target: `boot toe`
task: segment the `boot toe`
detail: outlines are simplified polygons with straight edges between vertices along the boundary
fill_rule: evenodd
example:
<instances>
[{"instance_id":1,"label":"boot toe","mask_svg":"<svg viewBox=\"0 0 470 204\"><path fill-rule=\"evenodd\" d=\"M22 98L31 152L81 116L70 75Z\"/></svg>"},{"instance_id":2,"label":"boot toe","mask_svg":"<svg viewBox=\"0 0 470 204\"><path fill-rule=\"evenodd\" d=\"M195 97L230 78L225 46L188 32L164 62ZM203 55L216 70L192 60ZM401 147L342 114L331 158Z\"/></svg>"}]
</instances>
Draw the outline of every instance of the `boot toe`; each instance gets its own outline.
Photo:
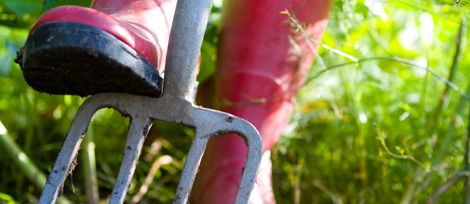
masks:
<instances>
[{"instance_id":1,"label":"boot toe","mask_svg":"<svg viewBox=\"0 0 470 204\"><path fill-rule=\"evenodd\" d=\"M142 44L129 29L119 21L104 13L94 9L76 6L61 6L47 12L39 18L31 30L25 45L22 62L20 62L26 82L37 91L53 94L67 94L84 96L104 92L122 92L157 97L161 95L162 89L162 78L156 68L155 58L157 58L156 53L148 50L149 46L140 50L138 45Z\"/></svg>"},{"instance_id":2,"label":"boot toe","mask_svg":"<svg viewBox=\"0 0 470 204\"><path fill-rule=\"evenodd\" d=\"M26 81L30 86L38 91L53 94L67 94L84 96L104 92L122 92L157 97L161 95L162 89L162 79L153 65L129 46L108 33L89 25L69 22L53 22L43 24L34 29L26 41L20 64Z\"/></svg>"}]
</instances>

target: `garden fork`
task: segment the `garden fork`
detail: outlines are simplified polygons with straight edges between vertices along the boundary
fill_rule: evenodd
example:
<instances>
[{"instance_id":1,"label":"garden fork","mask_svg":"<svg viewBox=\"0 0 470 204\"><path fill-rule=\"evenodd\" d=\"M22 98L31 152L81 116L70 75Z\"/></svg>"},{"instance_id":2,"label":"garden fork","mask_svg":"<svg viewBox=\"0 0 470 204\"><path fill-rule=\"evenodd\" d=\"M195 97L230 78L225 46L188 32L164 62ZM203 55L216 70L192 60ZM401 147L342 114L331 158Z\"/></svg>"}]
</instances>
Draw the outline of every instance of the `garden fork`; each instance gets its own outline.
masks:
<instances>
[{"instance_id":1,"label":"garden fork","mask_svg":"<svg viewBox=\"0 0 470 204\"><path fill-rule=\"evenodd\" d=\"M203 38L211 7L212 0L178 0L170 40L167 58L163 94L158 98L120 93L101 93L92 96L83 103L76 114L58 157L52 169L39 202L41 204L54 203L59 195L67 175L73 170L77 153L90 121L96 111L102 108L112 108L131 118L125 150L121 166L109 203L123 203L138 161L145 138L154 120L160 120L172 122L194 127L196 131L182 174L173 203L187 203L192 186L203 154L210 137L223 134L236 133L244 138L248 147L247 161L243 170L241 182L236 197L235 203L247 203L255 182L262 154L262 142L258 132L249 122L229 114L196 106L193 102L194 87L196 80L196 67Z\"/></svg>"}]
</instances>

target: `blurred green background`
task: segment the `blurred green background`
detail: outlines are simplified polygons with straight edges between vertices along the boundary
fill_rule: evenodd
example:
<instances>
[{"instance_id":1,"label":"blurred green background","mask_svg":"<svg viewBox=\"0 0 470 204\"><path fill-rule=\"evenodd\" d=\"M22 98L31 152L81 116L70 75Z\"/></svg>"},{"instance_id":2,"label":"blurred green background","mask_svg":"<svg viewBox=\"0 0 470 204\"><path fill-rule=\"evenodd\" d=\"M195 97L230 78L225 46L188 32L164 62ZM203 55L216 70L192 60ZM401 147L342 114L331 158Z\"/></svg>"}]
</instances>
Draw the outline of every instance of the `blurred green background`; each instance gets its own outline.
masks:
<instances>
[{"instance_id":1,"label":"blurred green background","mask_svg":"<svg viewBox=\"0 0 470 204\"><path fill-rule=\"evenodd\" d=\"M468 203L467 178L469 174L467 139L469 126L470 72L470 53L467 48L469 6L455 5L453 1L417 0L391 0L387 1L369 0L346 1L335 0L329 18L329 24L319 51L322 60L314 63L305 86L299 91L295 112L289 125L278 143L272 150L274 191L277 203ZM29 29L41 13L58 5L71 4L87 6L91 1L66 0L20 0L0 0L0 122L0 199L0 203L36 203L40 195L45 176L48 175L77 109L86 98L52 95L36 92L27 85L18 66L13 61L17 52L24 43ZM67 178L63 202L83 203L92 201L86 193L98 196L103 203L110 196L122 157L129 119L112 110L100 110L93 119L79 156L78 165L73 174L73 180ZM130 203L148 176L155 177L140 203L170 203L178 183L183 164L194 134L191 129L170 123L156 122L148 137L127 197ZM223 5L222 0L216 0L202 48L201 72L197 79L202 82L213 75L216 57L217 32ZM152 165L165 155L173 159L155 172L150 171ZM93 189L93 182L86 179L96 170L98 189Z\"/></svg>"}]
</instances>

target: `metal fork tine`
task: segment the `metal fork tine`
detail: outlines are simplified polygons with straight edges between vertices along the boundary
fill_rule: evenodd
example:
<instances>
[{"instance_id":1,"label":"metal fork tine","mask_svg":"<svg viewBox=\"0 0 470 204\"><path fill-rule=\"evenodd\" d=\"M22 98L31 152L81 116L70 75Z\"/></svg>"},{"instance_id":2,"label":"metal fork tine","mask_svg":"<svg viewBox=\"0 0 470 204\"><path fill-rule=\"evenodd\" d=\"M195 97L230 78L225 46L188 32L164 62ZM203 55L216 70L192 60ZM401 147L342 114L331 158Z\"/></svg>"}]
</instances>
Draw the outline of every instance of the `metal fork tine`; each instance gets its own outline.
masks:
<instances>
[{"instance_id":1,"label":"metal fork tine","mask_svg":"<svg viewBox=\"0 0 470 204\"><path fill-rule=\"evenodd\" d=\"M197 173L198 169L200 163L207 144L209 140L209 137L205 137L196 130L196 134L194 138L189 152L183 170L174 200L172 202L173 204L188 203L189 196Z\"/></svg>"},{"instance_id":2,"label":"metal fork tine","mask_svg":"<svg viewBox=\"0 0 470 204\"><path fill-rule=\"evenodd\" d=\"M202 156L210 137L225 134L236 133L244 138L248 148L247 159L235 201L236 204L244 203L248 203L249 198L255 182L262 156L262 142L258 132L251 124L244 120L229 114L198 107L195 111L188 114L193 117L197 117L196 124L196 136L195 136L183 170L181 179L173 203L187 203Z\"/></svg>"},{"instance_id":3,"label":"metal fork tine","mask_svg":"<svg viewBox=\"0 0 470 204\"><path fill-rule=\"evenodd\" d=\"M66 136L60 152L57 158L55 163L52 168L50 175L48 177L47 182L39 200L38 204L46 204L55 203L58 196L60 196L59 193L62 189L63 184L67 176L69 171L72 171L71 165L75 158L78 152L80 144L87 130L87 128L91 119L94 114L99 108L97 105L96 108L92 102L91 104L88 100L81 105L73 121L70 129Z\"/></svg>"},{"instance_id":4,"label":"metal fork tine","mask_svg":"<svg viewBox=\"0 0 470 204\"><path fill-rule=\"evenodd\" d=\"M242 177L236 198L235 203L239 204L244 203L248 203L251 192L253 190L259 170L259 166L261 162L262 156L262 142L259 134L254 127L250 129L255 131L250 134L245 133L245 140L248 147L247 158L245 166L243 172ZM251 126L248 122L239 119L241 122Z\"/></svg>"},{"instance_id":5,"label":"metal fork tine","mask_svg":"<svg viewBox=\"0 0 470 204\"><path fill-rule=\"evenodd\" d=\"M135 171L143 145L149 129L151 127L152 121L148 119L142 119L135 117L137 118L131 118L127 139L125 150L123 158L117 179L109 202L110 204L119 203L123 203L131 181Z\"/></svg>"}]
</instances>

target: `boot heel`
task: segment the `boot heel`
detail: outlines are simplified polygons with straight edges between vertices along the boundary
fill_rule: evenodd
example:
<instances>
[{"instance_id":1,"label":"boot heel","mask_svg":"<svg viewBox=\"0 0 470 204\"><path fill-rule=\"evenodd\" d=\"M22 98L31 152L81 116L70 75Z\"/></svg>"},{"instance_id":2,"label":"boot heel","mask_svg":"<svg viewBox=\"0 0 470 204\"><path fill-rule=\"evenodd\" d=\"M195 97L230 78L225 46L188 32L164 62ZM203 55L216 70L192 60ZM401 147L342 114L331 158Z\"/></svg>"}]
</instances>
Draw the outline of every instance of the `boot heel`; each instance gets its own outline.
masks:
<instances>
[{"instance_id":1,"label":"boot heel","mask_svg":"<svg viewBox=\"0 0 470 204\"><path fill-rule=\"evenodd\" d=\"M127 45L109 33L88 25L69 22L54 22L41 25L32 32L26 41L23 52L18 53L18 62L22 69L25 80L35 90L52 94L63 94L85 96L103 92L121 92L156 97L160 96L162 92L162 78L156 68L142 56Z\"/></svg>"}]
</instances>

